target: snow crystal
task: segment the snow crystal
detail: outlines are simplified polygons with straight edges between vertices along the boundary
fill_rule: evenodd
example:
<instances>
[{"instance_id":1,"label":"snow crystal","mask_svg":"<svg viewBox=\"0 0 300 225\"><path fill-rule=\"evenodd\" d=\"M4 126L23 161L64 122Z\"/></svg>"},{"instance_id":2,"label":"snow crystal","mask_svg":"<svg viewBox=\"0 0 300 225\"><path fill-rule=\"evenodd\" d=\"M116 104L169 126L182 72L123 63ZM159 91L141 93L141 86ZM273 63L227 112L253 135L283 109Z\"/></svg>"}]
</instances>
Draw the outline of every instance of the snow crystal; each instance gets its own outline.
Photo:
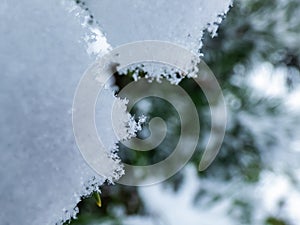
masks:
<instances>
[{"instance_id":1,"label":"snow crystal","mask_svg":"<svg viewBox=\"0 0 300 225\"><path fill-rule=\"evenodd\" d=\"M75 208L81 197L89 194L104 182L104 178L99 176L86 164L76 146L72 128L72 103L76 87L83 73L93 59L87 53L86 47L93 46L94 42L86 45L83 38L94 30L83 28L79 19L75 15L81 11L70 2L64 5L59 1L23 1L11 0L1 2L0 23L0 62L1 72L0 95L0 143L1 153L0 162L1 166L0 173L0 218L1 224L13 224L34 225L59 223L75 216L78 210ZM111 100L116 98L112 96L109 100L102 103L101 113L104 118L110 116ZM105 133L104 139L110 144L116 143L117 139L112 133ZM98 35L96 41L105 43L105 39ZM103 50L105 53L107 45L104 44ZM71 9L71 14L65 9Z\"/></svg>"},{"instance_id":2,"label":"snow crystal","mask_svg":"<svg viewBox=\"0 0 300 225\"><path fill-rule=\"evenodd\" d=\"M94 17L100 24L108 39L110 44L114 47L131 42L145 40L158 40L172 42L183 46L196 53L200 50L203 31L209 27L214 36L218 25L222 21L222 17L228 10L232 0L189 0L187 3L180 0L171 0L173 1L157 0L146 1L118 0L113 1L107 0L103 0L100 2L97 0L86 0L86 5Z\"/></svg>"},{"instance_id":3,"label":"snow crystal","mask_svg":"<svg viewBox=\"0 0 300 225\"><path fill-rule=\"evenodd\" d=\"M185 47L200 56L200 50L202 46L202 38L206 28L212 36L216 36L218 27L232 2L231 0L190 0L187 4L179 0L167 1L162 0L142 1L123 0L115 1L104 0L100 2L96 0L86 0L85 5L89 10L93 17L101 26L110 44L114 47L136 41L151 40L157 40L170 42ZM155 80L159 82L162 78L166 78L173 84L177 84L183 79L185 75L179 76L180 72L168 67L152 63L149 65L145 64L141 67L147 75L150 81ZM195 77L197 70L191 72L188 76ZM137 71L132 76L138 80ZM199 61L194 62L195 66Z\"/></svg>"}]
</instances>

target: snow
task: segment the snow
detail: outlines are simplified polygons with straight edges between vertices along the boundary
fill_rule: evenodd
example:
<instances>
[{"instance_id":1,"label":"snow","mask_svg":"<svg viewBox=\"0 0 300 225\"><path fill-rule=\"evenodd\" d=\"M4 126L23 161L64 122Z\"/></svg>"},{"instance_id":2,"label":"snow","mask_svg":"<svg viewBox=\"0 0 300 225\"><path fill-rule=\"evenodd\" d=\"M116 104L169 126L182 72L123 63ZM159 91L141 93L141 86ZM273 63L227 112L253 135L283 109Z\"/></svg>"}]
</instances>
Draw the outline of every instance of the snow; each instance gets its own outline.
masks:
<instances>
[{"instance_id":1,"label":"snow","mask_svg":"<svg viewBox=\"0 0 300 225\"><path fill-rule=\"evenodd\" d=\"M76 146L72 126L72 106L74 93L77 85L84 71L94 59L87 54L88 43L82 39L94 31L83 27L79 18L75 16L81 11L70 3L63 4L59 1L41 1L35 0L23 2L12 0L1 2L0 27L0 62L1 72L0 95L0 143L1 153L0 162L1 166L0 173L0 218L1 224L21 224L25 225L54 224L60 221L64 221L76 215L78 209L74 209L81 197L89 194L104 182L104 178L98 175L86 164ZM110 112L102 109L111 109L111 96L110 101L103 101L101 114L105 117L110 116ZM105 137L106 141L111 144L116 142L117 138L109 132ZM105 43L105 39L98 35L98 41ZM103 53L108 50L104 44Z\"/></svg>"},{"instance_id":2,"label":"snow","mask_svg":"<svg viewBox=\"0 0 300 225\"><path fill-rule=\"evenodd\" d=\"M0 13L0 62L1 72L0 95L0 146L1 150L0 217L1 224L9 225L19 224L32 225L61 223L75 216L79 209L75 208L81 197L89 194L105 181L105 177L100 176L85 162L76 145L72 126L73 98L78 83L83 73L94 60L119 45L134 41L153 39L172 42L183 46L197 53L201 46L202 31L207 28L214 37L223 14L227 12L230 0L218 1L191 0L188 4L178 0L170 1L160 0L154 1L107 1L86 0L87 6L99 24L91 25L87 23L88 15L72 2L32 0L28 2L13 0L1 2ZM298 159L299 155L299 130L294 130L292 137L288 131L294 124L299 123L299 87L290 93L283 84L289 72L283 68L274 68L271 64L264 62L253 69L247 79L255 98L284 99L285 114L281 114L271 118L262 113L258 123L251 122L258 117L242 112L238 116L257 138L262 148L271 150L266 154L268 163L274 171L262 173L260 182L252 186L234 181L230 184L197 178L196 168L186 167L183 172L186 178L180 190L176 194L162 184L139 188L140 193L148 209L151 213L150 217L124 217L124 224L174 224L235 224L238 211L228 216L233 198L246 196L250 203L255 203L255 219L258 225L264 218L277 211L277 203L285 196L286 202L283 212L295 221L300 221L298 214L300 196L291 180L287 179L285 170L299 175ZM115 98L110 90L105 89L98 100L96 108L96 124L104 145L108 152L114 151L118 140L134 135L137 126L125 109L126 102ZM206 204L209 200L195 204L194 200L197 190L202 187L216 193L229 196L215 204ZM110 119L113 101L119 102L120 121L131 123L131 129L118 127L116 135ZM269 149L262 137L267 134L275 136L278 143L274 149ZM289 42L292 47L297 44L293 35L278 35L282 38L290 38ZM276 27L276 33L283 34L280 23ZM261 18L252 22L259 27ZM236 105L234 96L226 95ZM165 69L160 67L155 71L159 74ZM180 80L174 79L170 82L177 84Z\"/></svg>"},{"instance_id":3,"label":"snow","mask_svg":"<svg viewBox=\"0 0 300 225\"><path fill-rule=\"evenodd\" d=\"M73 97L78 83L82 75L95 58L107 53L113 47L133 41L154 39L177 43L197 53L201 45L202 32L206 27L214 36L223 14L227 12L230 0L218 1L191 0L188 4L178 0L170 1L107 1L87 0L87 5L100 25L88 25L86 21L87 15L72 2L32 0L28 2L13 0L1 2L0 13L0 62L1 72L0 95L0 147L1 151L0 188L0 222L5 225L16 224L32 225L61 223L75 216L78 210L75 208L81 197L89 194L103 183L105 178L100 176L87 165L77 148L73 134L72 119L72 110ZM167 222L171 224L234 224L234 220L227 215L231 203L227 200L220 201L218 205L195 207L193 200L199 187L204 186L211 190L232 196L246 196L257 202L256 213L258 222L276 210L276 204L283 197L287 198L284 213L295 221L299 221L298 211L300 199L299 193L283 173L289 170L298 175L299 141L297 129L292 138L287 131L294 124L299 122L299 87L290 93L283 85L288 72L282 68L274 68L270 63L262 63L251 72L247 81L256 92L255 97L282 98L288 114L270 118L262 116L257 124L253 124L251 115L241 113L240 117L264 145L263 137L266 133L274 135L279 143L275 148L291 149L277 152L268 159L275 171L262 174L261 181L253 187L237 183L228 185L198 179L196 171L189 167L185 168L184 173L187 178L181 190L176 195L162 184L145 187L139 189L147 207L157 219L129 217L124 220L124 224L140 224L140 220L147 224L155 224ZM113 101L118 101L108 89L100 97L96 115L97 129L108 151L116 150L116 142L127 135L133 136L136 130L120 129L116 136L109 120ZM123 120L130 120L129 114L125 113L125 102L120 100L120 110ZM297 44L292 35L278 35L282 38L290 38L289 42L292 47ZM280 23L276 28L277 34L282 34ZM259 26L259 18L252 22ZM256 196L265 196L259 200ZM274 123L279 129L274 130Z\"/></svg>"},{"instance_id":4,"label":"snow","mask_svg":"<svg viewBox=\"0 0 300 225\"><path fill-rule=\"evenodd\" d=\"M164 0L151 0L147 1L131 0L101 0L101 4L98 0L86 0L86 6L104 31L110 44L114 47L131 42L145 40L158 40L171 42L183 46L197 54L202 44L201 39L203 35L203 31L207 28L212 32L212 35L216 35L216 30L222 19L222 15L226 14L232 1L230 0L189 0L187 3L180 0L174 0L170 1Z\"/></svg>"},{"instance_id":5,"label":"snow","mask_svg":"<svg viewBox=\"0 0 300 225\"><path fill-rule=\"evenodd\" d=\"M162 184L145 187L141 187L139 190L145 202L147 208L151 213L154 216L160 220L161 224L185 224L196 225L200 224L202 225L219 224L217 225L226 224L235 224L233 220L227 215L227 210L231 204L229 200L220 201L212 206L208 204L200 207L195 205L195 196L200 188L204 185L203 181L198 177L196 169L191 165L184 168L183 172L185 179L178 193L174 193L174 190L166 188ZM215 182L212 186L215 189L221 186ZM224 187L227 185L223 183Z\"/></svg>"},{"instance_id":6,"label":"snow","mask_svg":"<svg viewBox=\"0 0 300 225\"><path fill-rule=\"evenodd\" d=\"M265 107L261 104L256 108L253 109L254 115L250 112L240 111L237 116L242 122L252 133L256 141L262 150L261 156L268 167L262 173L259 181L252 190L248 190L247 196L251 198L254 209L254 224L260 224L266 218L271 215L275 215L279 217L286 218L294 224L300 219L297 209L299 209L300 197L298 183L300 179L299 175L299 138L300 132L298 124L300 124L299 109L299 97L296 101L300 88L299 83L295 82L295 86L293 90L289 90L285 82L290 72L288 68L276 66L276 67L267 62L256 63L252 70L248 72L245 80L240 82L240 86L247 89L252 93L251 100L255 102L262 100L269 102L276 101L278 105L278 112L273 115L265 111ZM272 145L268 144L269 137L273 137ZM282 209L279 208L279 203L284 200ZM261 195L261 199L256 197ZM244 187L245 191L248 188Z\"/></svg>"},{"instance_id":7,"label":"snow","mask_svg":"<svg viewBox=\"0 0 300 225\"><path fill-rule=\"evenodd\" d=\"M258 65L252 70L248 77L249 86L252 87L259 96L267 96L272 98L277 97L282 97L286 96L287 92L287 86L285 85L285 81L287 77L287 73L286 68L274 68L274 66L270 63L266 62Z\"/></svg>"},{"instance_id":8,"label":"snow","mask_svg":"<svg viewBox=\"0 0 300 225\"><path fill-rule=\"evenodd\" d=\"M297 3L297 1L285 0L277 0L275 5L274 4L262 13L262 9L258 9L256 13L251 14L251 26L260 31L264 31L268 30L268 32L272 32L276 38L278 43L280 42L284 43L285 47L288 49L297 49L299 45L299 32L297 27L299 23L299 19L298 16L300 12L299 6L293 7L293 10L289 10L287 17L287 10L283 10L289 8L289 4ZM241 1L244 7L253 0L244 0L246 1ZM272 24L272 28L268 27L268 24ZM268 44L268 42L265 43Z\"/></svg>"},{"instance_id":9,"label":"snow","mask_svg":"<svg viewBox=\"0 0 300 225\"><path fill-rule=\"evenodd\" d=\"M220 22L219 14L223 14L228 10L229 0L199 1L195 0L183 5L181 1L158 1L148 2L137 1L133 4L129 1L101 1L103 2L88 1L88 5L99 21L106 35L95 25L87 25L87 15L72 2L55 0L51 1L23 1L11 0L1 2L0 13L0 65L1 69L0 98L0 143L1 153L0 162L1 166L0 173L0 222L5 225L16 224L30 225L49 224L59 224L75 216L79 209L75 208L81 197L89 194L103 183L105 178L97 174L85 162L76 145L72 126L73 98L78 83L83 73L94 60L96 56L101 56L115 46L136 40L155 39L175 42L197 52L201 44L202 31L210 22L211 32L215 32L216 24ZM109 117L113 99L119 101L109 93L110 97L103 101L98 123L108 125L105 119ZM110 128L103 135L107 148L112 151L119 139ZM120 110L125 119L129 115ZM124 137L124 132L120 129L120 134Z\"/></svg>"},{"instance_id":10,"label":"snow","mask_svg":"<svg viewBox=\"0 0 300 225\"><path fill-rule=\"evenodd\" d=\"M146 219L155 218L156 221L150 224L170 224L174 225L178 224L205 225L216 224L220 225L235 224L241 224L240 218L241 214L237 206L232 205L237 198L238 199L245 201L249 204L252 209L253 216L250 224L263 224L265 219L272 215L276 215L280 217L287 218L294 224L300 220L298 210L299 210L300 194L298 190L285 174L266 171L262 173L260 181L254 184L243 183L238 178L231 181L219 181L215 179L199 178L196 169L191 166L186 166L182 171L185 178L179 190L175 193L171 187L167 187L163 184L154 185L146 187L140 187L139 191L145 203L146 208L149 213L149 218L135 218L141 222ZM206 190L206 195L199 200L195 201L197 194L199 190ZM216 194L222 197L214 202L210 197L211 194ZM285 203L281 210L277 205L284 199Z\"/></svg>"}]
</instances>

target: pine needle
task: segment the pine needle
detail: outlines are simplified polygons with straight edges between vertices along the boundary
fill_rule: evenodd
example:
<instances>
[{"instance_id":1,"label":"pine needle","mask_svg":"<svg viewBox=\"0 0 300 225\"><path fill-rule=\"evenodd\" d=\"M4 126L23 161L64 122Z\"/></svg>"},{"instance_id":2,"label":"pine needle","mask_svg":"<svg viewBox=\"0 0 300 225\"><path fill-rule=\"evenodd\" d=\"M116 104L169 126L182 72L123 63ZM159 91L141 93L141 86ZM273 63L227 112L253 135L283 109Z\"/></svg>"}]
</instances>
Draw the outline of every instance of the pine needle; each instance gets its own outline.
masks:
<instances>
[{"instance_id":1,"label":"pine needle","mask_svg":"<svg viewBox=\"0 0 300 225\"><path fill-rule=\"evenodd\" d=\"M93 194L94 197L96 201L97 206L99 207L103 206L102 205L100 194L99 192L95 191Z\"/></svg>"}]
</instances>

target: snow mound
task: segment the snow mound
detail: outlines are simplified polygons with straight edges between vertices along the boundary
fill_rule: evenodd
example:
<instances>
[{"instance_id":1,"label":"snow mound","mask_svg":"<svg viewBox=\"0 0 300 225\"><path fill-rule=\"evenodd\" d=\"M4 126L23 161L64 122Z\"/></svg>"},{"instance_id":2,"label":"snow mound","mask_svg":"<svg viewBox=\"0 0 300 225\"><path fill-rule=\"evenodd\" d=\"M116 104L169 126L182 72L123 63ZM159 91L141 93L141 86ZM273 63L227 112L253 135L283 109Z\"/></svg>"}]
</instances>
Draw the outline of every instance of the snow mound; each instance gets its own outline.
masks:
<instances>
[{"instance_id":1,"label":"snow mound","mask_svg":"<svg viewBox=\"0 0 300 225\"><path fill-rule=\"evenodd\" d=\"M137 40L153 39L169 41L183 45L196 52L200 49L203 30L208 27L213 34L232 0L215 1L193 0L184 5L181 1L134 1L112 1L104 0L100 2L89 0L87 4L107 35L108 41L96 24L90 26L87 22L88 14L70 1L41 1L37 0L25 1L10 0L1 2L0 13L0 63L1 71L0 94L0 145L1 153L0 162L1 166L0 173L0 218L1 224L21 224L26 225L59 224L75 216L78 211L76 206L82 196L86 196L98 188L107 179L95 173L85 162L76 145L72 125L72 104L75 91L82 75L94 59L93 54L100 56L109 51L111 47ZM116 99L111 92L103 102L98 122L104 124L110 115L113 102ZM112 129L108 129L103 138L113 151L118 140ZM129 118L124 109L120 114ZM128 133L132 134L132 128ZM124 129L128 129L124 124Z\"/></svg>"}]
</instances>

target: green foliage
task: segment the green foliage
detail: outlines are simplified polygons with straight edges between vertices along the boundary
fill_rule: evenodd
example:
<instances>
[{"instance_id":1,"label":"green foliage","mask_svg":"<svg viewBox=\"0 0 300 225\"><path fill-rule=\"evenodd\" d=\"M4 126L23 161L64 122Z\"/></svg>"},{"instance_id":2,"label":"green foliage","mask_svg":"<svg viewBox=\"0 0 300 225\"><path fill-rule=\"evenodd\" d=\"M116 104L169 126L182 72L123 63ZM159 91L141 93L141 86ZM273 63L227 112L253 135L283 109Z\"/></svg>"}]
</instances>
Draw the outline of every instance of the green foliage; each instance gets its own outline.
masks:
<instances>
[{"instance_id":1,"label":"green foliage","mask_svg":"<svg viewBox=\"0 0 300 225\"><path fill-rule=\"evenodd\" d=\"M285 221L274 217L270 217L266 219L265 224L266 225L288 225Z\"/></svg>"}]
</instances>

